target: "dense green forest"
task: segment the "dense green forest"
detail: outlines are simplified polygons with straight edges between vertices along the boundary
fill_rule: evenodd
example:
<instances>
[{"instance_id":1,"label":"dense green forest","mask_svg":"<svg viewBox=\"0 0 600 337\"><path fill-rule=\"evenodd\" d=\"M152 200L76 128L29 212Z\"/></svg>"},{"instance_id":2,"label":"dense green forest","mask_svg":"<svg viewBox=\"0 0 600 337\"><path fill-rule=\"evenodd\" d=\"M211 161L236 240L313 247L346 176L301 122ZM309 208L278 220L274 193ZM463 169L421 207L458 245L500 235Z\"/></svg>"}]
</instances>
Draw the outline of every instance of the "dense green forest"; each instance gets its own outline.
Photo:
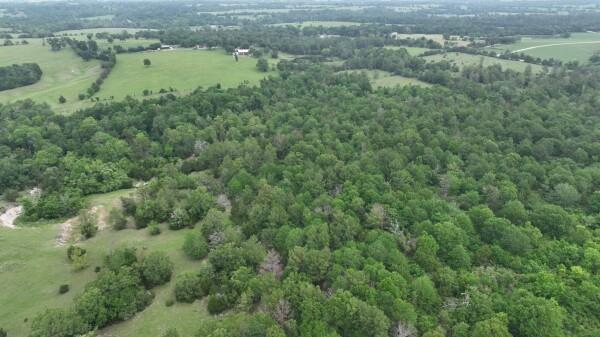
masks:
<instances>
[{"instance_id":1,"label":"dense green forest","mask_svg":"<svg viewBox=\"0 0 600 337\"><path fill-rule=\"evenodd\" d=\"M197 336L237 335L344 336L386 336L389 331L418 331L428 336L490 336L491 331L514 336L591 336L599 331L598 309L600 250L598 239L600 171L596 163L600 150L594 138L600 121L594 112L598 104L598 69L584 68L571 72L559 71L524 84L509 80L490 84L472 83L480 94L473 98L466 90L438 87L431 89L408 88L373 90L366 79L353 75L338 75L318 65L302 72L264 81L261 86L224 90L211 88L180 98L101 104L68 117L54 114L45 107L28 101L0 107L2 134L1 187L18 189L40 182L43 194L37 202L26 205L26 217L56 217L74 213L81 207L80 196L129 186L134 179L151 180L123 210L141 228L154 221L170 223L170 228L195 227L198 232L186 240L185 251L195 258L209 257L200 271L176 278L176 299L186 301L208 296L208 310L215 315L229 309L239 312L204 328ZM117 267L107 262L106 271L76 300L73 311L50 311L35 319L33 336L48 336L49 326L63 322L79 332L127 318L145 305L143 272L134 258L115 257ZM123 291L136 297L125 307L114 306L111 301L122 301L121 292L95 301L105 282L124 282ZM232 203L231 218L225 216L215 198L224 193ZM207 172L200 181L195 172Z\"/></svg>"},{"instance_id":2,"label":"dense green forest","mask_svg":"<svg viewBox=\"0 0 600 337\"><path fill-rule=\"evenodd\" d=\"M34 63L26 63L22 64L14 64L10 66L0 67L0 91L11 89L32 84L38 82L42 75L42 71L38 65Z\"/></svg>"},{"instance_id":3,"label":"dense green forest","mask_svg":"<svg viewBox=\"0 0 600 337\"><path fill-rule=\"evenodd\" d=\"M64 259L77 270L87 269L89 252L82 244L100 231L89 208L89 195L132 189L109 214L109 231L117 239L128 226L152 236L184 232L178 252L197 264L192 271L177 273L169 253L124 246L104 253L101 263L92 267L95 278L61 307L46 308L28 319L31 337L105 336L101 330L133 319L156 301L156 289L171 283L174 289L164 307L201 301L207 313L194 335L179 334L176 324L155 337L597 337L600 331L600 65L480 51L477 46L454 48L428 38L391 38L393 32L457 34L481 37L481 42L514 42L517 34L561 34L600 28L599 14L575 6L569 15L556 14L482 15L482 11L539 11L525 3L480 4L464 9L453 3L442 3L423 12L394 12L377 3L364 10L303 9L269 14L250 20L204 13L224 8L216 3L142 2L138 4L106 3L58 4L5 3L0 22L27 38L38 35L53 53L67 47L85 62L98 62L98 77L80 100L93 97L118 63L118 53L139 52L165 44L186 48L222 48L229 57L236 48L249 48L266 76L259 84L224 88L219 84L176 95L173 89L139 99L101 102L71 113L57 113L47 104L26 99L0 104L0 193L5 201L24 207L17 223L32 227L79 216L81 242L69 242ZM58 31L95 25L80 18L113 14L106 26L153 28L122 34L122 39L154 39L150 46L128 50L105 46L119 34L90 35L81 39L61 36ZM523 72L497 64L457 64L445 59L433 63L410 52L409 48L424 49L428 55L473 54L525 63ZM0 90L33 84L43 75L37 63L0 67ZM375 86L363 70L421 80L426 86ZM267 26L308 19L370 23L362 26L324 27ZM251 10L282 9L276 3L244 6L238 14ZM241 25L242 29L188 28L197 25ZM157 65L152 53L139 67L149 72ZM0 337L14 336L0 326ZM70 290L66 283L59 288L60 295ZM554 10L558 3L546 2Z\"/></svg>"}]
</instances>

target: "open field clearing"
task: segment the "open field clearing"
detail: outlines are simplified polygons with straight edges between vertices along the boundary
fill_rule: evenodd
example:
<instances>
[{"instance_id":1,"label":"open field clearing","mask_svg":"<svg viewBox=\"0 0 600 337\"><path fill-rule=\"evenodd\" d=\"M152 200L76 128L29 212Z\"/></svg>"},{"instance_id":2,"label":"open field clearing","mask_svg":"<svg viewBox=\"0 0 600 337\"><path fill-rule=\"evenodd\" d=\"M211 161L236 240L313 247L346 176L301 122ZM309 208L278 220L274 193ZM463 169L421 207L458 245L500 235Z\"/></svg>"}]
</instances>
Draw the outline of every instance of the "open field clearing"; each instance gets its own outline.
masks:
<instances>
[{"instance_id":1,"label":"open field clearing","mask_svg":"<svg viewBox=\"0 0 600 337\"><path fill-rule=\"evenodd\" d=\"M222 50L201 50L179 49L170 51L135 53L118 55L116 65L112 72L104 83L98 95L101 98L111 98L120 99L128 95L140 97L145 89L150 90L155 94L162 88L167 89L171 87L181 93L191 92L199 86L207 87L219 83L224 87L234 87L245 81L255 84L269 73L259 72L256 67L257 58L241 56L238 63ZM148 67L144 66L142 61L147 58L153 63Z\"/></svg>"},{"instance_id":2,"label":"open field clearing","mask_svg":"<svg viewBox=\"0 0 600 337\"><path fill-rule=\"evenodd\" d=\"M553 58L565 61L572 61L587 62L594 53L600 51L600 33L590 32L586 33L572 33L570 38L552 37L544 37L526 36L522 37L520 41L516 43L507 45L496 45L492 48L499 51L507 50L518 53L524 53L535 57L539 57L544 59Z\"/></svg>"},{"instance_id":3,"label":"open field clearing","mask_svg":"<svg viewBox=\"0 0 600 337\"><path fill-rule=\"evenodd\" d=\"M145 39L141 38L137 39L134 38L122 40L116 39L112 41L114 42L109 42L105 39L96 39L94 38L100 48L112 48L115 46L120 46L126 49L132 47L147 47L154 43L160 43L159 39ZM87 35L76 35L71 37L72 39L83 40L87 40Z\"/></svg>"},{"instance_id":4,"label":"open field clearing","mask_svg":"<svg viewBox=\"0 0 600 337\"><path fill-rule=\"evenodd\" d=\"M147 230L126 229L121 231L115 231L109 228L102 229L94 238L78 243L88 251L89 267L81 271L74 271L66 258L67 245L57 245L57 237L62 227L60 223L11 229L0 227L0 278L2 282L0 289L0 303L10 303L10 306L0 305L0 325L6 329L11 336L27 336L32 317L47 308L69 307L74 297L81 292L86 284L95 278L94 268L102 263L103 256L111 250L125 245L136 247L142 252L165 251L175 264L175 275L183 271L194 270L200 263L187 259L181 249L186 231L171 231L164 228L160 235L150 236ZM103 336L159 336L167 328L176 326L181 332L190 333L196 330L206 308L199 302L191 304L176 304L168 308L164 304L167 299L172 297L172 283L154 289L157 295L152 304L127 322L114 325L102 332ZM130 189L89 197L89 206L108 212L113 207L119 204L119 197L128 195L134 190ZM69 284L70 291L62 295L58 295L58 287L62 284Z\"/></svg>"},{"instance_id":5,"label":"open field clearing","mask_svg":"<svg viewBox=\"0 0 600 337\"><path fill-rule=\"evenodd\" d=\"M394 50L402 49L406 49L409 54L413 56L418 56L422 54L427 51L428 51L432 50L428 48L414 47L394 46L386 46L383 48Z\"/></svg>"},{"instance_id":6,"label":"open field clearing","mask_svg":"<svg viewBox=\"0 0 600 337\"><path fill-rule=\"evenodd\" d=\"M531 66L533 72L538 73L544 68L539 65L516 61L499 59L497 58L461 53L448 53L444 54L440 54L423 57L426 61L433 62L447 61L457 65L462 69L463 67L473 65L479 65L483 58L483 66L489 66L495 64L500 64L503 69L510 69L521 72L525 71L527 66Z\"/></svg>"},{"instance_id":7,"label":"open field clearing","mask_svg":"<svg viewBox=\"0 0 600 337\"><path fill-rule=\"evenodd\" d=\"M445 40L443 34L403 34L397 33L393 35L398 39L425 39L440 43L442 45L447 42L451 45L456 46L466 46L471 42L467 41L460 40L460 38L456 36L451 36L451 40Z\"/></svg>"},{"instance_id":8,"label":"open field clearing","mask_svg":"<svg viewBox=\"0 0 600 337\"><path fill-rule=\"evenodd\" d=\"M108 21L112 20L115 16L116 15L108 14L110 15L106 15L87 17L82 18L79 20L88 21Z\"/></svg>"},{"instance_id":9,"label":"open field clearing","mask_svg":"<svg viewBox=\"0 0 600 337\"><path fill-rule=\"evenodd\" d=\"M55 33L55 35L86 35L90 33L94 34L96 33L103 32L117 34L126 31L131 34L134 34L135 32L147 30L153 30L151 29L129 28L122 28L115 27L111 28L92 28L88 29L68 30L60 31Z\"/></svg>"},{"instance_id":10,"label":"open field clearing","mask_svg":"<svg viewBox=\"0 0 600 337\"><path fill-rule=\"evenodd\" d=\"M8 102L30 98L36 101L49 103L58 112L72 111L87 104L87 101L78 101L78 94L84 92L98 76L100 72L99 61L93 60L87 62L78 57L69 47L56 52L51 51L49 45L43 46L41 39L28 39L29 45L20 45L0 48L0 66L4 66L29 62L38 63L43 72L41 80L31 85L0 92L0 102ZM64 104L59 104L58 99L62 94L68 101Z\"/></svg>"},{"instance_id":11,"label":"open field clearing","mask_svg":"<svg viewBox=\"0 0 600 337\"><path fill-rule=\"evenodd\" d=\"M356 26L364 23L345 21L302 21L304 22L285 23L275 24L272 26L288 26L286 25L299 26L300 28L311 27L333 27L352 26Z\"/></svg>"},{"instance_id":12,"label":"open field clearing","mask_svg":"<svg viewBox=\"0 0 600 337\"><path fill-rule=\"evenodd\" d=\"M349 70L344 72L352 73L356 73L365 74L369 79L374 88L385 87L390 87L410 85L425 87L429 87L432 85L414 78L410 78L393 74L389 72L378 70L354 69L356 70Z\"/></svg>"}]
</instances>

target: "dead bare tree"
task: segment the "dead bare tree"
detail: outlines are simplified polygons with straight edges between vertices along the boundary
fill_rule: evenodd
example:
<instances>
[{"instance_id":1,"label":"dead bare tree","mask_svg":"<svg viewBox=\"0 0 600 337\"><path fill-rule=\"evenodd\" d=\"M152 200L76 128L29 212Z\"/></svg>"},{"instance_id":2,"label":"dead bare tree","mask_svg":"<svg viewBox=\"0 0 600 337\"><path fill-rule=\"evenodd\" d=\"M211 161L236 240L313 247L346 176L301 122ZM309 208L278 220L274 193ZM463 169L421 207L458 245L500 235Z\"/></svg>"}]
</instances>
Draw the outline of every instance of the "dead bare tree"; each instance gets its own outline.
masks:
<instances>
[{"instance_id":1,"label":"dead bare tree","mask_svg":"<svg viewBox=\"0 0 600 337\"><path fill-rule=\"evenodd\" d=\"M411 325L407 323L401 322L397 322L392 328L390 332L390 337L413 337L417 335L417 332L415 328Z\"/></svg>"},{"instance_id":2,"label":"dead bare tree","mask_svg":"<svg viewBox=\"0 0 600 337\"><path fill-rule=\"evenodd\" d=\"M259 269L261 274L272 273L279 279L283 274L283 266L281 262L280 256L277 251L271 249L268 253L261 264Z\"/></svg>"}]
</instances>

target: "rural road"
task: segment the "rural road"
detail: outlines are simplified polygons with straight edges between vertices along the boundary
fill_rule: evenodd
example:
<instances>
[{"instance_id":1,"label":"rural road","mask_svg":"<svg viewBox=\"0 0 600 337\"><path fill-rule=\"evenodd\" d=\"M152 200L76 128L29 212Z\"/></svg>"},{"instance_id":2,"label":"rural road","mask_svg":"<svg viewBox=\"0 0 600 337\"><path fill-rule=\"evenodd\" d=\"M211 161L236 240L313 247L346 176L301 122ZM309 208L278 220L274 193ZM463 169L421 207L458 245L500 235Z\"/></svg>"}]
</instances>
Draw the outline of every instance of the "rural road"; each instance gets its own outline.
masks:
<instances>
[{"instance_id":1,"label":"rural road","mask_svg":"<svg viewBox=\"0 0 600 337\"><path fill-rule=\"evenodd\" d=\"M589 41L587 42L574 42L558 43L542 45L534 46L512 51L512 53L516 53L534 49L547 47L556 46L568 45L585 44L600 44L600 41Z\"/></svg>"}]
</instances>

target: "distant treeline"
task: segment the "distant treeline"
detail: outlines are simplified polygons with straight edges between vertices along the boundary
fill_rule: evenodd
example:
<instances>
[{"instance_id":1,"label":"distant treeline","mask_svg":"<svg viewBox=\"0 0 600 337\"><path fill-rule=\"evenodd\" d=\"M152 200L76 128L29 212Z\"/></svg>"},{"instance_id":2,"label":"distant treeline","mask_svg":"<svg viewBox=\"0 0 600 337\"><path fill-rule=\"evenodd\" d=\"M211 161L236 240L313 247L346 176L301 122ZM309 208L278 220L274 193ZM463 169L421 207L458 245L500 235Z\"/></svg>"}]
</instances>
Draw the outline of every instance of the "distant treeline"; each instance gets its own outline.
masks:
<instances>
[{"instance_id":1,"label":"distant treeline","mask_svg":"<svg viewBox=\"0 0 600 337\"><path fill-rule=\"evenodd\" d=\"M14 64L10 66L0 67L0 91L7 90L15 88L33 84L39 81L42 75L42 71L38 64L34 63L25 63L20 65Z\"/></svg>"}]
</instances>

